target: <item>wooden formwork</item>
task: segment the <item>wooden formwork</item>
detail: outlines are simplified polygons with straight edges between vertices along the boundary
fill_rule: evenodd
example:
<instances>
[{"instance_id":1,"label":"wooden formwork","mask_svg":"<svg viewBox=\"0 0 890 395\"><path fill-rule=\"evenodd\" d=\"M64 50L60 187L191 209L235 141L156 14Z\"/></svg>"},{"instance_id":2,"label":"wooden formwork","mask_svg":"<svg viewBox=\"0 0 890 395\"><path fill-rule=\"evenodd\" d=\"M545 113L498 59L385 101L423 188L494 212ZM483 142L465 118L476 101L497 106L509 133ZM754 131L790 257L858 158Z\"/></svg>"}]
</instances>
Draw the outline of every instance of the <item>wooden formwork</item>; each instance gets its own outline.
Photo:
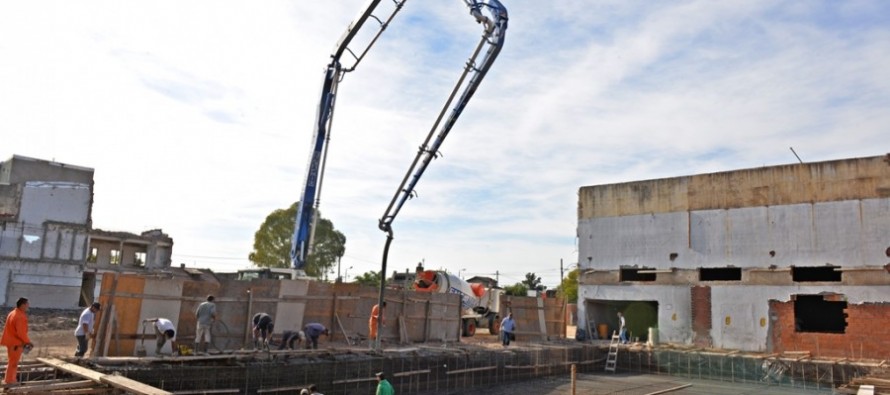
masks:
<instances>
[{"instance_id":1,"label":"wooden formwork","mask_svg":"<svg viewBox=\"0 0 890 395\"><path fill-rule=\"evenodd\" d=\"M179 344L193 345L196 326L195 310L210 294L214 295L219 323L214 324L215 344L223 344L220 349L232 350L252 347L250 331L252 316L259 312L268 313L275 319L275 334L288 330L298 330L311 321L321 323L331 330L331 341L344 341L351 345L357 345L368 337L370 312L378 299L378 289L356 284L333 284L302 280L262 280L242 281L225 279L216 281L194 280L182 277L133 274L105 273L99 299L104 307L97 318L100 325L98 340L93 356L134 356L138 348L144 348L149 356L154 354L155 334L150 324L143 326L143 320L158 317L169 318L176 326L176 339ZM431 341L459 342L460 326L459 298L455 295L418 293L402 290L388 289L385 294L384 325L379 332L382 340L394 343L411 343ZM168 343L163 352L173 352Z\"/></svg>"},{"instance_id":2,"label":"wooden formwork","mask_svg":"<svg viewBox=\"0 0 890 395\"><path fill-rule=\"evenodd\" d=\"M563 298L526 297L505 296L501 298L501 318L505 312L512 312L516 327L516 332L517 339L527 341L538 340L542 341L565 337L566 321L566 305Z\"/></svg>"}]
</instances>

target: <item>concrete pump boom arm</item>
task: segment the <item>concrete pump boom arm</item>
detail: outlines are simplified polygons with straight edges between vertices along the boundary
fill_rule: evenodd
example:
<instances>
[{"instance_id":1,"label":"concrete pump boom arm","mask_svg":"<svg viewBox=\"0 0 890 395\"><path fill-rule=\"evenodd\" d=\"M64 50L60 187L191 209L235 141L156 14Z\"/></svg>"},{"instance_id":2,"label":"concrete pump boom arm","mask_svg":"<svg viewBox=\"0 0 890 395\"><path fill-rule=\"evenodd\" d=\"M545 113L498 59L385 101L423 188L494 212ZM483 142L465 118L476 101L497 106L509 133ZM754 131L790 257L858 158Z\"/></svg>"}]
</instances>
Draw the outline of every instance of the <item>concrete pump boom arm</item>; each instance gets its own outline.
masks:
<instances>
[{"instance_id":1,"label":"concrete pump boom arm","mask_svg":"<svg viewBox=\"0 0 890 395\"><path fill-rule=\"evenodd\" d=\"M389 15L381 19L373 14L382 0L369 0L366 6L348 27L337 43L331 56L331 60L326 69L316 115L307 172L295 217L295 224L290 255L293 268L302 270L311 252L326 158L338 86L345 73L354 70L403 6L407 0L392 0L393 8ZM439 147L501 49L507 24L507 11L498 0L463 0L477 22L485 26L484 33L480 42L469 61L457 85L446 103L399 188L404 194L397 192L380 222L380 228L391 235L391 223L404 203L413 193L414 187L432 158L437 155ZM378 29L360 52L354 52L348 47L361 30L369 18L378 21ZM441 123L444 114L469 74L473 74L445 122ZM348 68L341 63L342 56L348 52L354 59L354 63ZM478 67L476 60L484 47L488 48ZM433 142L429 144L433 134L442 124L439 134ZM490 13L491 17L483 16L483 8Z\"/></svg>"}]
</instances>

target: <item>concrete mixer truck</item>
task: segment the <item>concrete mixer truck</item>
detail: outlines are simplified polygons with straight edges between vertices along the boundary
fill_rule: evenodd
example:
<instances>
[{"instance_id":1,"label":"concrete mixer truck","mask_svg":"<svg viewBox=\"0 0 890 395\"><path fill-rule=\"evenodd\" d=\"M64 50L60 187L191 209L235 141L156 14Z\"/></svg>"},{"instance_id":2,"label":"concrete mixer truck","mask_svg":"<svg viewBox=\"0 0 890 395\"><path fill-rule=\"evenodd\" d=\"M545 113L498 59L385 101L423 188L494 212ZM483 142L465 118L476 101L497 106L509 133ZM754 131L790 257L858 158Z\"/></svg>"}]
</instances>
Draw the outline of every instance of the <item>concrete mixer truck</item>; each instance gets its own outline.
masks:
<instances>
[{"instance_id":1,"label":"concrete mixer truck","mask_svg":"<svg viewBox=\"0 0 890 395\"><path fill-rule=\"evenodd\" d=\"M427 292L452 293L460 296L462 309L461 322L461 335L467 337L474 336L477 327L487 327L492 335L499 333L500 318L498 310L500 305L500 298L504 291L497 288L486 288L483 284L467 282L453 274L442 271L424 270L419 266L415 278L414 287L417 292Z\"/></svg>"}]
</instances>

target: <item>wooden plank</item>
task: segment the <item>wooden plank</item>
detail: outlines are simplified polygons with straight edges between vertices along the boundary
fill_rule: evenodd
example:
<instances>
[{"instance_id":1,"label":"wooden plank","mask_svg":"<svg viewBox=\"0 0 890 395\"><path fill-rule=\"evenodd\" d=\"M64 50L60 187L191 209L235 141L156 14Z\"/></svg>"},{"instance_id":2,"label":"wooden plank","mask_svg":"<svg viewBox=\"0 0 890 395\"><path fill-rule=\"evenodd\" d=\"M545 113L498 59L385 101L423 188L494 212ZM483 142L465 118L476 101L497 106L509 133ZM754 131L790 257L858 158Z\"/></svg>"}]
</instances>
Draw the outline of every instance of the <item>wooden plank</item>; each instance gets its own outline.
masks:
<instances>
[{"instance_id":1,"label":"wooden plank","mask_svg":"<svg viewBox=\"0 0 890 395\"><path fill-rule=\"evenodd\" d=\"M122 390L140 395L172 395L172 393L158 388L147 385L125 377L119 376L108 375L54 358L38 358L39 361L62 371L90 380L97 383L106 384Z\"/></svg>"},{"instance_id":2,"label":"wooden plank","mask_svg":"<svg viewBox=\"0 0 890 395\"><path fill-rule=\"evenodd\" d=\"M684 385L683 385L667 389L648 393L645 395L658 395L680 390L692 386L692 384L686 384Z\"/></svg>"},{"instance_id":3,"label":"wooden plank","mask_svg":"<svg viewBox=\"0 0 890 395\"><path fill-rule=\"evenodd\" d=\"M112 304L108 310L107 314L108 314L107 328L104 332L104 335L102 340L103 348L102 352L102 356L108 356L108 349L109 351L112 335L115 331L114 328L116 320L115 317L116 306Z\"/></svg>"},{"instance_id":4,"label":"wooden plank","mask_svg":"<svg viewBox=\"0 0 890 395\"><path fill-rule=\"evenodd\" d=\"M259 394L266 393L289 392L296 393L302 389L308 388L308 386L290 386L286 387L282 387L270 388L260 389L256 392Z\"/></svg>"},{"instance_id":5,"label":"wooden plank","mask_svg":"<svg viewBox=\"0 0 890 395\"><path fill-rule=\"evenodd\" d=\"M48 357L50 358L37 358L37 360L52 367L93 381L96 383L101 383L101 378L104 374L89 369L54 358Z\"/></svg>"},{"instance_id":6,"label":"wooden plank","mask_svg":"<svg viewBox=\"0 0 890 395\"><path fill-rule=\"evenodd\" d=\"M80 381L62 382L43 384L34 384L30 382L25 383L19 386L8 388L4 393L44 393L56 390L73 389L95 386L97 384L91 380L78 380Z\"/></svg>"},{"instance_id":7,"label":"wooden plank","mask_svg":"<svg viewBox=\"0 0 890 395\"><path fill-rule=\"evenodd\" d=\"M108 299L103 307L106 312L100 313L100 323L98 329L99 332L94 340L94 343L99 342L103 342L98 344L94 344L92 350L90 350L90 356L95 357L98 350L100 349L106 349L105 340L106 332L109 332L108 326L109 324L110 312L114 306L116 292L121 272L115 272L113 278L110 293L107 297ZM101 356L107 356L107 354Z\"/></svg>"},{"instance_id":8,"label":"wooden plank","mask_svg":"<svg viewBox=\"0 0 890 395\"><path fill-rule=\"evenodd\" d=\"M172 393L122 376L104 375L101 379L104 384L108 384L116 388L141 395L172 395Z\"/></svg>"},{"instance_id":9,"label":"wooden plank","mask_svg":"<svg viewBox=\"0 0 890 395\"><path fill-rule=\"evenodd\" d=\"M343 326L338 314L335 313L335 319L337 324L339 328L343 334L349 346L353 346L352 341L348 334Z\"/></svg>"},{"instance_id":10,"label":"wooden plank","mask_svg":"<svg viewBox=\"0 0 890 395\"><path fill-rule=\"evenodd\" d=\"M488 366L489 367L466 368L468 369L451 370L446 372L446 375L459 374L461 374L471 372L485 371L492 370L496 370L498 366Z\"/></svg>"}]
</instances>

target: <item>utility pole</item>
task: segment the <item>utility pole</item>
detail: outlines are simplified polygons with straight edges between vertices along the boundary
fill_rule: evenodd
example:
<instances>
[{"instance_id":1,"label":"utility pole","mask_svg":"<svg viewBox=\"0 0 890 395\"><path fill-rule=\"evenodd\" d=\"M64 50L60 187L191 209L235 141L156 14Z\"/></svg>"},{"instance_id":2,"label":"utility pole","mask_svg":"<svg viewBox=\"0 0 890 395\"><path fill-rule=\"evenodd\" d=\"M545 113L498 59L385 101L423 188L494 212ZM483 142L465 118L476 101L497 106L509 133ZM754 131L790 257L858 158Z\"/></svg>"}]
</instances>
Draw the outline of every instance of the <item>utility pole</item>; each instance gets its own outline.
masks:
<instances>
[{"instance_id":1,"label":"utility pole","mask_svg":"<svg viewBox=\"0 0 890 395\"><path fill-rule=\"evenodd\" d=\"M560 258L560 284L559 284L561 287L564 277L563 260L564 259Z\"/></svg>"}]
</instances>

